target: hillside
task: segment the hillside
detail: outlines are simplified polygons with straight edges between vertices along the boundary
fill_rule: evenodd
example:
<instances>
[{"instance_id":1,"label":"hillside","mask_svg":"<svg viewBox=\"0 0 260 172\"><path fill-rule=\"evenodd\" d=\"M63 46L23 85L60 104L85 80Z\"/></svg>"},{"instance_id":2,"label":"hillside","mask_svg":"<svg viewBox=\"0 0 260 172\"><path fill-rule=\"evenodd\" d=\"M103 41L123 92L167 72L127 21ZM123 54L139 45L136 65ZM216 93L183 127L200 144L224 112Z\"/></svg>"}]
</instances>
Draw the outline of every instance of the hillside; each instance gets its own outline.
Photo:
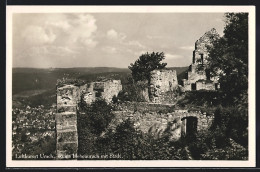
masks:
<instances>
[{"instance_id":1,"label":"hillside","mask_svg":"<svg viewBox=\"0 0 260 172\"><path fill-rule=\"evenodd\" d=\"M132 72L126 68L99 67L87 67L85 68L44 68L46 69L38 68L13 68L13 81L12 85L13 103L15 105L19 105L24 104L20 102L26 102L30 105L35 106L39 104L50 105L55 102L55 94L57 79L68 78L76 79L74 78L85 80L86 82L90 82L96 80L100 78L105 78L120 79L124 85L127 81L127 77ZM186 71L188 67L171 67L167 69L175 69L178 75L178 79L183 79L182 75Z\"/></svg>"}]
</instances>

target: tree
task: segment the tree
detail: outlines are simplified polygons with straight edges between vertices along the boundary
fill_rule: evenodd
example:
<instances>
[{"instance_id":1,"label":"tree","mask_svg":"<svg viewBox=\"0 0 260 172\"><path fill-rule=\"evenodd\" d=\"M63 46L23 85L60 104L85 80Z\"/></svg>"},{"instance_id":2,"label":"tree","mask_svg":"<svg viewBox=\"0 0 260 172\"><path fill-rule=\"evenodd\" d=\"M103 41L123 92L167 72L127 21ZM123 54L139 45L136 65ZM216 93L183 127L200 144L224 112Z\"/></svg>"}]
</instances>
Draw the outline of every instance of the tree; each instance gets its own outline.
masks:
<instances>
[{"instance_id":1,"label":"tree","mask_svg":"<svg viewBox=\"0 0 260 172\"><path fill-rule=\"evenodd\" d=\"M220 38L214 41L211 47L208 47L209 50L208 67L212 75L219 75L219 81L221 85L221 89L225 94L227 98L232 98L230 103L233 103L235 99L240 99L241 96L247 94L248 84L248 13L225 13L226 25L224 29L224 35Z\"/></svg>"},{"instance_id":2,"label":"tree","mask_svg":"<svg viewBox=\"0 0 260 172\"><path fill-rule=\"evenodd\" d=\"M211 131L207 132L206 140L213 140L208 146L212 145L216 145L218 149L230 149L228 145L230 138L247 148L248 142L248 66L248 13L225 13L225 22L224 35L216 40L212 40L212 45L208 46L209 54L207 68L213 76L218 76L221 90L219 96L220 100L222 106L216 109L215 116ZM209 153L211 152L218 152L212 147L208 154L210 154L215 158L225 159L228 158L219 154ZM235 156L242 158L236 151Z\"/></svg>"},{"instance_id":3,"label":"tree","mask_svg":"<svg viewBox=\"0 0 260 172\"><path fill-rule=\"evenodd\" d=\"M93 134L100 135L107 127L109 123L110 123L114 116L112 112L113 108L112 106L107 104L105 100L101 99L97 99L97 100L90 105L91 106L82 103L80 106L82 112L85 112L85 114L80 116L79 118L80 118L79 124L83 123L82 124L81 126L89 128Z\"/></svg>"},{"instance_id":4,"label":"tree","mask_svg":"<svg viewBox=\"0 0 260 172\"><path fill-rule=\"evenodd\" d=\"M96 149L97 149L95 145L96 143L96 138L100 137L101 133L105 131L112 119L113 119L114 115L112 112L113 108L112 106L107 104L104 99L98 99L90 105L88 105L84 102L80 102L79 106L79 110L81 113L77 118L78 140L78 145L79 143L78 150L79 154L88 154L95 153Z\"/></svg>"},{"instance_id":5,"label":"tree","mask_svg":"<svg viewBox=\"0 0 260 172\"><path fill-rule=\"evenodd\" d=\"M161 63L161 62L165 57L163 52L159 53L160 52L153 52L149 54L148 52L144 54L143 54L136 60L134 64L132 62L128 68L132 71L132 74L134 81L138 81L147 80L149 81L149 78L150 72L156 69L163 69L168 64L166 63Z\"/></svg>"}]
</instances>

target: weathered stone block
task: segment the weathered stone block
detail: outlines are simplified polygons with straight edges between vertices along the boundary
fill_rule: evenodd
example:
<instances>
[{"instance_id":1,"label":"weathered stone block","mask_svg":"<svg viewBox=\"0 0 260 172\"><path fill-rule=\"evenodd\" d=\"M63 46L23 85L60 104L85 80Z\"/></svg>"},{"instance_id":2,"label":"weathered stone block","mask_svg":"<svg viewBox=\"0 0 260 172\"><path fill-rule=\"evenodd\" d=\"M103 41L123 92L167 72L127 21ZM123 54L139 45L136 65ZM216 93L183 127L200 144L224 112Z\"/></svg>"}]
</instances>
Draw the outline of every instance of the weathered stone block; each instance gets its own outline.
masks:
<instances>
[{"instance_id":1,"label":"weathered stone block","mask_svg":"<svg viewBox=\"0 0 260 172\"><path fill-rule=\"evenodd\" d=\"M61 105L57 106L57 113L68 112L76 112L77 111L77 107L75 105L71 106L64 105L60 106Z\"/></svg>"},{"instance_id":2,"label":"weathered stone block","mask_svg":"<svg viewBox=\"0 0 260 172\"><path fill-rule=\"evenodd\" d=\"M71 125L75 125L76 127L77 123L77 118L76 113L62 114L64 113L57 113L56 116L56 124L58 125L62 125L66 126Z\"/></svg>"},{"instance_id":3,"label":"weathered stone block","mask_svg":"<svg viewBox=\"0 0 260 172\"><path fill-rule=\"evenodd\" d=\"M74 154L75 155L77 154L78 144L76 143L65 143L63 144L59 144L58 147L59 150L64 150L61 152L64 156L63 157L65 156L72 158L74 157L70 157L70 156Z\"/></svg>"},{"instance_id":4,"label":"weathered stone block","mask_svg":"<svg viewBox=\"0 0 260 172\"><path fill-rule=\"evenodd\" d=\"M61 125L57 124L56 127L57 127L57 131L60 132L77 131L75 130L77 130L77 126L75 125L70 125L64 126L66 125Z\"/></svg>"},{"instance_id":5,"label":"weathered stone block","mask_svg":"<svg viewBox=\"0 0 260 172\"><path fill-rule=\"evenodd\" d=\"M57 133L57 139L58 143L74 142L77 142L78 140L77 135L77 131L72 131L68 132L61 132Z\"/></svg>"},{"instance_id":6,"label":"weathered stone block","mask_svg":"<svg viewBox=\"0 0 260 172\"><path fill-rule=\"evenodd\" d=\"M63 105L67 106L69 105L72 106L76 106L80 98L80 96L79 87L72 85L65 85L65 86L57 88L57 104L58 108L60 106L65 106Z\"/></svg>"},{"instance_id":7,"label":"weathered stone block","mask_svg":"<svg viewBox=\"0 0 260 172\"><path fill-rule=\"evenodd\" d=\"M150 73L150 88L149 86L150 92L150 100L155 103L161 103L162 99L162 94L169 91L173 91L177 89L178 86L177 75L175 70L155 70Z\"/></svg>"}]
</instances>

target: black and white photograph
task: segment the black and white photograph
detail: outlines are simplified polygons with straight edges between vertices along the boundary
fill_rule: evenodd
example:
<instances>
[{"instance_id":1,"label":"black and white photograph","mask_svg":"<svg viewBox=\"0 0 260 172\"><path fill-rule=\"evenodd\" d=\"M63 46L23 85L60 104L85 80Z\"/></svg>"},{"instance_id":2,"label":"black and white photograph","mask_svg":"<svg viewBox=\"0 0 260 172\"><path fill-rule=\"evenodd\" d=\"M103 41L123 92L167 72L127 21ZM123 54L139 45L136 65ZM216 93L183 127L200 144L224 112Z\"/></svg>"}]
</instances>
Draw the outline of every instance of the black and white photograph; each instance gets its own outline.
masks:
<instances>
[{"instance_id":1,"label":"black and white photograph","mask_svg":"<svg viewBox=\"0 0 260 172\"><path fill-rule=\"evenodd\" d=\"M255 12L253 6L221 6L217 7L205 6L169 7L152 6L127 6L45 7L13 7L7 8L7 159L9 166L53 166L66 167L71 166L94 167L110 166L115 167L150 167L159 166L166 167L234 166L251 167L255 166L255 63Z\"/></svg>"}]
</instances>

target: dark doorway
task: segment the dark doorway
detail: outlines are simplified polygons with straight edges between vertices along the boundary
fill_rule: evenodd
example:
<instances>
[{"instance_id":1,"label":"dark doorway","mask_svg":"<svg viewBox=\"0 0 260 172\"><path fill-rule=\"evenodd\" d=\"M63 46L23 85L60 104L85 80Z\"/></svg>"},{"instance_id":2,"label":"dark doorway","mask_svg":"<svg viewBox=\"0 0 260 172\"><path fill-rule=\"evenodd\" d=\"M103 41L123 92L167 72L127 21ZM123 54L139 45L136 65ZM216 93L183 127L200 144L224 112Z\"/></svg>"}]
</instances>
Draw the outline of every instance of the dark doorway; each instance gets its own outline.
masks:
<instances>
[{"instance_id":1,"label":"dark doorway","mask_svg":"<svg viewBox=\"0 0 260 172\"><path fill-rule=\"evenodd\" d=\"M192 83L191 86L191 88L194 92L196 89L196 83Z\"/></svg>"},{"instance_id":2,"label":"dark doorway","mask_svg":"<svg viewBox=\"0 0 260 172\"><path fill-rule=\"evenodd\" d=\"M215 83L215 90L219 90L219 86L220 88L219 84L220 83Z\"/></svg>"},{"instance_id":3,"label":"dark doorway","mask_svg":"<svg viewBox=\"0 0 260 172\"><path fill-rule=\"evenodd\" d=\"M210 80L210 72L207 68L205 71L206 72L206 76L207 80Z\"/></svg>"},{"instance_id":4,"label":"dark doorway","mask_svg":"<svg viewBox=\"0 0 260 172\"><path fill-rule=\"evenodd\" d=\"M187 136L194 135L197 131L197 118L195 117L187 117L186 133Z\"/></svg>"},{"instance_id":5,"label":"dark doorway","mask_svg":"<svg viewBox=\"0 0 260 172\"><path fill-rule=\"evenodd\" d=\"M197 127L198 119L195 117L184 117L186 118L182 118L182 136L189 137L195 136L195 135L197 132Z\"/></svg>"}]
</instances>

